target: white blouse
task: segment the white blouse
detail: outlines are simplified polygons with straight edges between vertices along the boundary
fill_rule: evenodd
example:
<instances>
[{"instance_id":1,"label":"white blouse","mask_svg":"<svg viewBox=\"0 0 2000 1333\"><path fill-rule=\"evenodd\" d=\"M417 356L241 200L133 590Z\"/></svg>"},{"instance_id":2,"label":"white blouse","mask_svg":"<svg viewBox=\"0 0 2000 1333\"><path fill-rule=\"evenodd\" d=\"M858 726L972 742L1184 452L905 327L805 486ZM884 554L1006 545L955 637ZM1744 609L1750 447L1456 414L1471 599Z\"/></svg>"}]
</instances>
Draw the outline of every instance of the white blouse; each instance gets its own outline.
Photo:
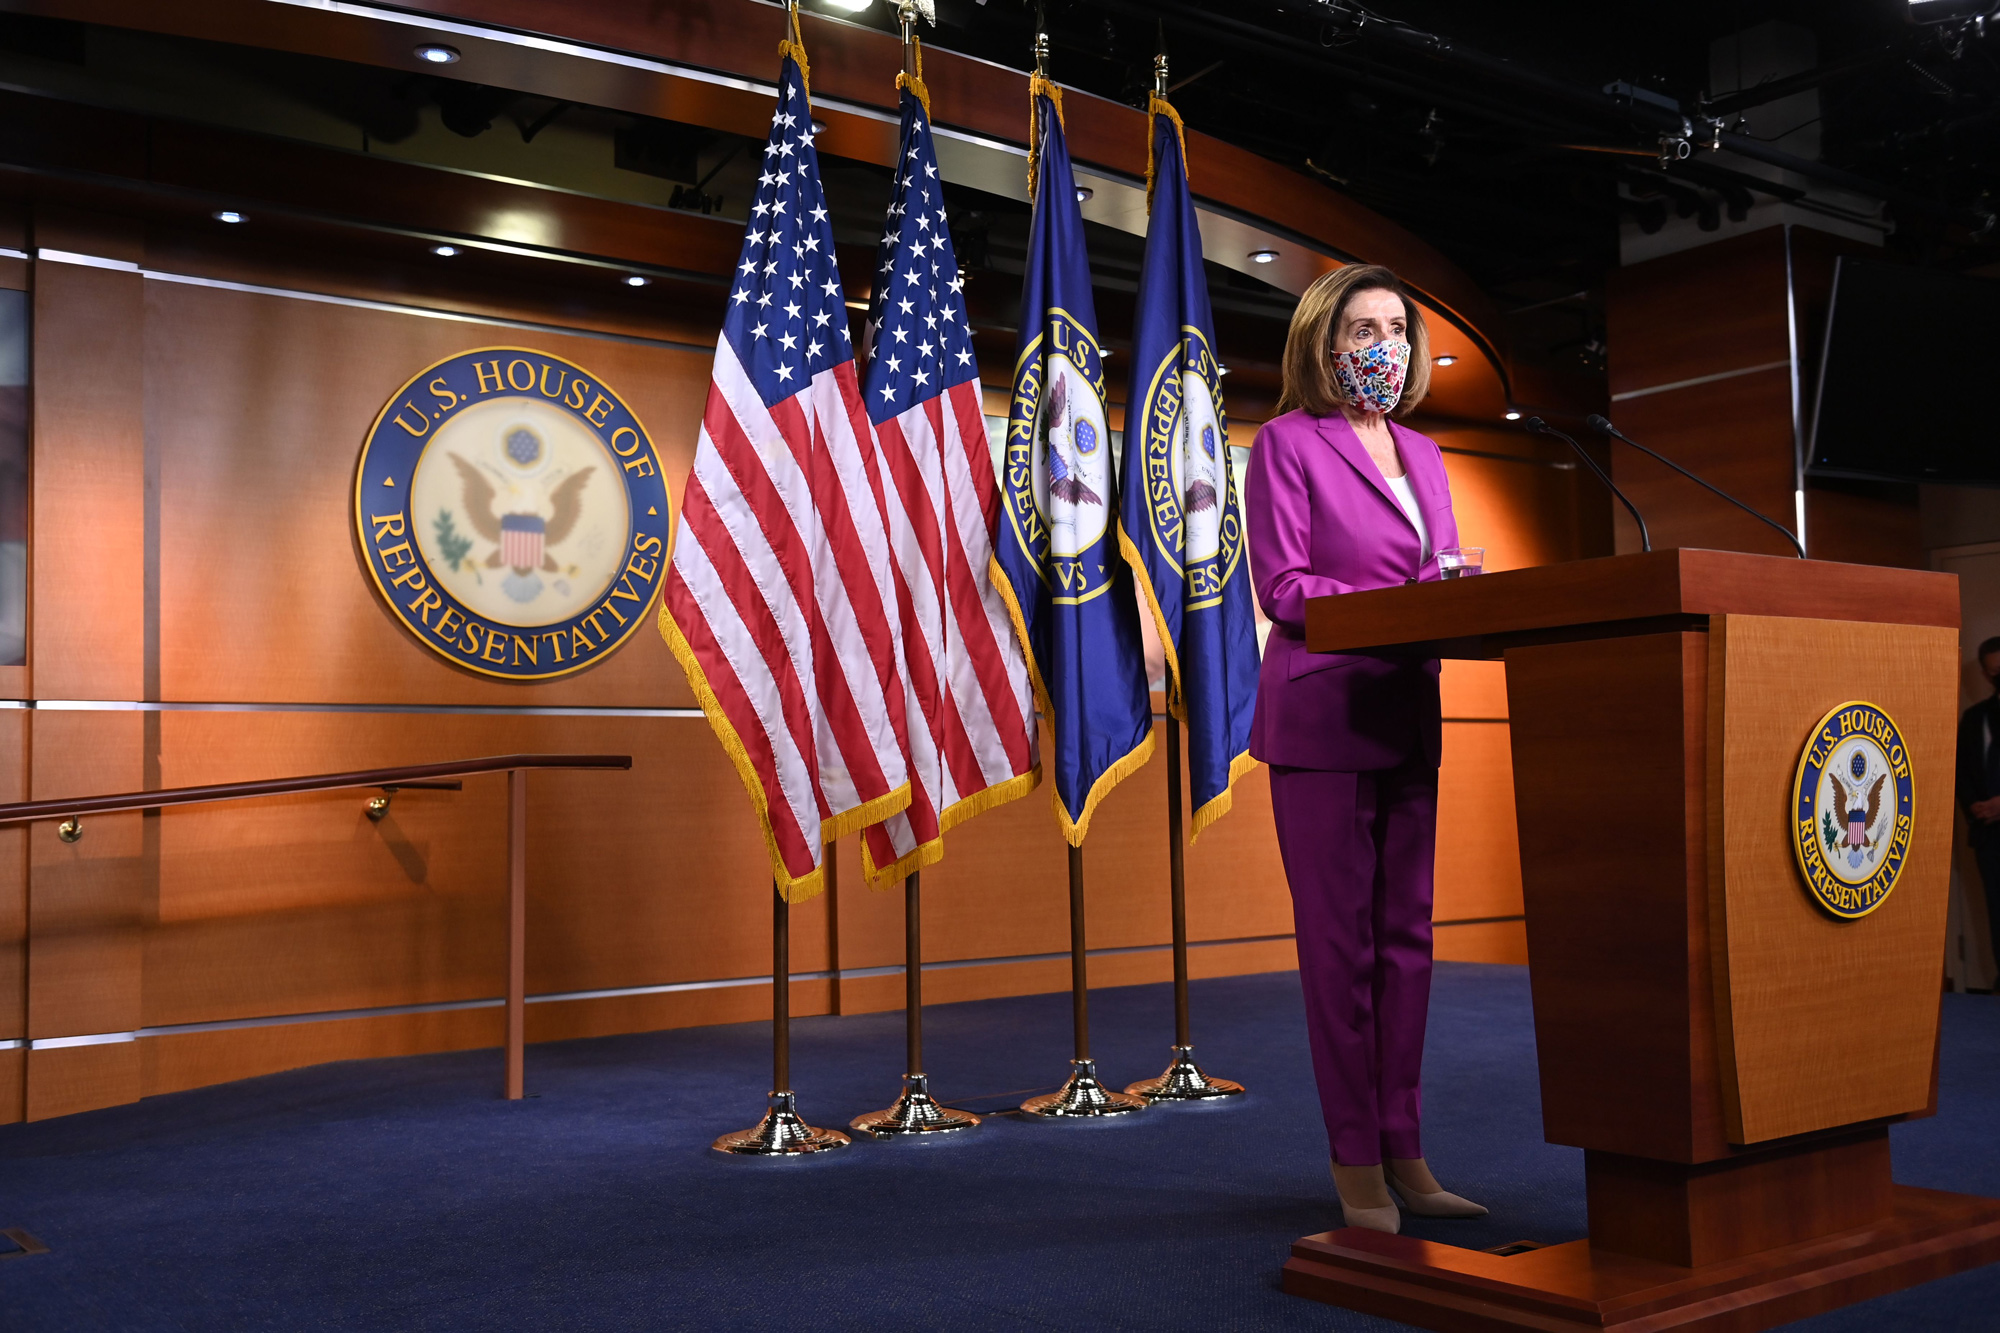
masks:
<instances>
[{"instance_id":1,"label":"white blouse","mask_svg":"<svg viewBox=\"0 0 2000 1333\"><path fill-rule=\"evenodd\" d=\"M1406 470L1404 475L1393 478L1385 478L1395 498L1419 536L1421 548L1420 561L1428 561L1432 554L1431 537L1421 508L1415 496Z\"/></svg>"}]
</instances>

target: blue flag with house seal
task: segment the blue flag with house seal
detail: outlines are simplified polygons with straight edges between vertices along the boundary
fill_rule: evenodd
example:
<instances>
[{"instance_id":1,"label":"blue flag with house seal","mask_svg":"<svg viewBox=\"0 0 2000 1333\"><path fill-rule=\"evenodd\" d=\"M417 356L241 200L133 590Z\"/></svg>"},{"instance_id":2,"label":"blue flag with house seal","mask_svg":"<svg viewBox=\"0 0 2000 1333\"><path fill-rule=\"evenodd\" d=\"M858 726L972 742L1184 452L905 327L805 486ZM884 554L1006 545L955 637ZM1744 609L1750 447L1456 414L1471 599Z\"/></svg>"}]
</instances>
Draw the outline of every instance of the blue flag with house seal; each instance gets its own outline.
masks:
<instances>
[{"instance_id":1,"label":"blue flag with house seal","mask_svg":"<svg viewBox=\"0 0 2000 1333\"><path fill-rule=\"evenodd\" d=\"M1053 744L1049 759L1058 821L1070 845L1080 846L1103 795L1149 759L1154 744L1150 700L1132 571L1118 545L1116 473L1105 406L1103 360L1098 342L1082 220L1062 127L1059 89L1037 75L1029 87L1035 124L1029 169L1033 209L1001 485L1004 514L995 552L995 578L1026 651L1039 706L1051 725Z\"/></svg>"},{"instance_id":2,"label":"blue flag with house seal","mask_svg":"<svg viewBox=\"0 0 2000 1333\"><path fill-rule=\"evenodd\" d=\"M1232 783L1256 764L1247 752L1261 666L1242 512L1233 475L1199 230L1187 182L1182 127L1170 104L1156 93L1151 102L1150 216L1138 298L1122 464L1120 541L1157 627L1168 669L1169 710L1186 725L1192 818L1190 841L1230 808Z\"/></svg>"}]
</instances>

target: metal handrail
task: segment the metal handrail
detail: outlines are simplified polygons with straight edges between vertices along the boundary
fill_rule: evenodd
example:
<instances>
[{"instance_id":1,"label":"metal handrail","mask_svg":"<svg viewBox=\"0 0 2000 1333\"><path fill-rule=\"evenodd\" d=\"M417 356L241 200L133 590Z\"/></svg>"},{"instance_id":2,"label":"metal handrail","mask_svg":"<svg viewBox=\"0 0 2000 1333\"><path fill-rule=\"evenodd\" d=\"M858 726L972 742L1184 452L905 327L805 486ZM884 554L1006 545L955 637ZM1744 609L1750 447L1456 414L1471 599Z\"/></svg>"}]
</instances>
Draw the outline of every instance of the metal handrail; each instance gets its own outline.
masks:
<instances>
[{"instance_id":1,"label":"metal handrail","mask_svg":"<svg viewBox=\"0 0 2000 1333\"><path fill-rule=\"evenodd\" d=\"M91 797L61 798L0 805L0 826L60 818L67 818L312 791L407 784L425 780L528 769L631 769L630 755L558 755L518 754L442 763L248 782L230 783Z\"/></svg>"},{"instance_id":2,"label":"metal handrail","mask_svg":"<svg viewBox=\"0 0 2000 1333\"><path fill-rule=\"evenodd\" d=\"M527 770L631 769L630 755L517 754L443 763L92 797L44 800L0 805L0 826L64 819L58 833L69 843L80 837L79 817L323 790L398 786L486 773L508 773L508 969L505 1041L505 1096L511 1100L523 1097L525 1028L526 837L527 822L526 779Z\"/></svg>"}]
</instances>

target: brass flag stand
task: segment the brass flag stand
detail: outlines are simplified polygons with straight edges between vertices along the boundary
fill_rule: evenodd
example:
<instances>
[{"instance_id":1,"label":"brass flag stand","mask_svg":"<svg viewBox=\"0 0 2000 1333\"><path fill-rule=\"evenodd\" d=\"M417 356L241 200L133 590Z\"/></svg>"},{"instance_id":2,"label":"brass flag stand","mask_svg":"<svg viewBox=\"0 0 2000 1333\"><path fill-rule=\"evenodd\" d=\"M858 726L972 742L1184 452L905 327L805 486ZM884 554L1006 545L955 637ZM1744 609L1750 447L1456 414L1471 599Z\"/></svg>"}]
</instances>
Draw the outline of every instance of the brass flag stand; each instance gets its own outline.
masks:
<instances>
[{"instance_id":1,"label":"brass flag stand","mask_svg":"<svg viewBox=\"0 0 2000 1333\"><path fill-rule=\"evenodd\" d=\"M1126 1092L1153 1102L1211 1100L1241 1094L1245 1089L1239 1082L1207 1076L1193 1060L1190 1030L1188 991L1188 946L1186 926L1180 723L1170 712L1166 720L1169 854L1174 983L1175 1037L1170 1065L1161 1076L1128 1085Z\"/></svg>"},{"instance_id":2,"label":"brass flag stand","mask_svg":"<svg viewBox=\"0 0 2000 1333\"><path fill-rule=\"evenodd\" d=\"M1024 1115L1040 1119L1092 1118L1124 1114L1144 1109L1149 1104L1145 1098L1106 1089L1099 1080L1089 1051L1087 962L1085 946L1085 909L1082 847L1068 846L1071 923L1071 954L1074 1048L1071 1076L1059 1091L1030 1099L1019 1108Z\"/></svg>"},{"instance_id":3,"label":"brass flag stand","mask_svg":"<svg viewBox=\"0 0 2000 1333\"><path fill-rule=\"evenodd\" d=\"M890 1108L858 1117L850 1123L853 1130L879 1139L943 1135L975 1128L981 1123L980 1116L938 1104L928 1092L922 1057L922 1013L920 873L912 871L905 879L906 919L906 1067L903 1092Z\"/></svg>"},{"instance_id":4,"label":"brass flag stand","mask_svg":"<svg viewBox=\"0 0 2000 1333\"><path fill-rule=\"evenodd\" d=\"M773 1157L811 1154L850 1146L850 1139L840 1132L810 1126L797 1114L794 1093L789 1086L789 905L774 882L773 977L773 1087L766 1116L754 1127L722 1136L713 1142L712 1150L733 1155ZM832 848L826 850L827 871L832 872Z\"/></svg>"}]
</instances>

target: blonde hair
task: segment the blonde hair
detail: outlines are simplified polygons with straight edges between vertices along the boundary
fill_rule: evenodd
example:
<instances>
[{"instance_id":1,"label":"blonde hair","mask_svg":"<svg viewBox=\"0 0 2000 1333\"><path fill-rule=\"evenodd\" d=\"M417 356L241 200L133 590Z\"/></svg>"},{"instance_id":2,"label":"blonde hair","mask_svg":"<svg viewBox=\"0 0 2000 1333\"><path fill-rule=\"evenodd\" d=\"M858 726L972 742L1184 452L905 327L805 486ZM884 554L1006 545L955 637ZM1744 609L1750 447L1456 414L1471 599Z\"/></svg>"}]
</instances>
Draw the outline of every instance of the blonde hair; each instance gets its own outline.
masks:
<instances>
[{"instance_id":1,"label":"blonde hair","mask_svg":"<svg viewBox=\"0 0 2000 1333\"><path fill-rule=\"evenodd\" d=\"M1275 410L1278 415L1300 408L1315 416L1335 415L1348 401L1333 370L1331 358L1340 322L1351 299L1364 290L1387 290L1401 298L1406 316L1406 336L1411 348L1404 390L1391 416L1402 416L1413 410L1427 394L1431 373L1427 328L1420 308L1390 268L1376 265L1348 264L1322 275L1305 291L1292 315L1282 361L1282 390Z\"/></svg>"}]
</instances>

